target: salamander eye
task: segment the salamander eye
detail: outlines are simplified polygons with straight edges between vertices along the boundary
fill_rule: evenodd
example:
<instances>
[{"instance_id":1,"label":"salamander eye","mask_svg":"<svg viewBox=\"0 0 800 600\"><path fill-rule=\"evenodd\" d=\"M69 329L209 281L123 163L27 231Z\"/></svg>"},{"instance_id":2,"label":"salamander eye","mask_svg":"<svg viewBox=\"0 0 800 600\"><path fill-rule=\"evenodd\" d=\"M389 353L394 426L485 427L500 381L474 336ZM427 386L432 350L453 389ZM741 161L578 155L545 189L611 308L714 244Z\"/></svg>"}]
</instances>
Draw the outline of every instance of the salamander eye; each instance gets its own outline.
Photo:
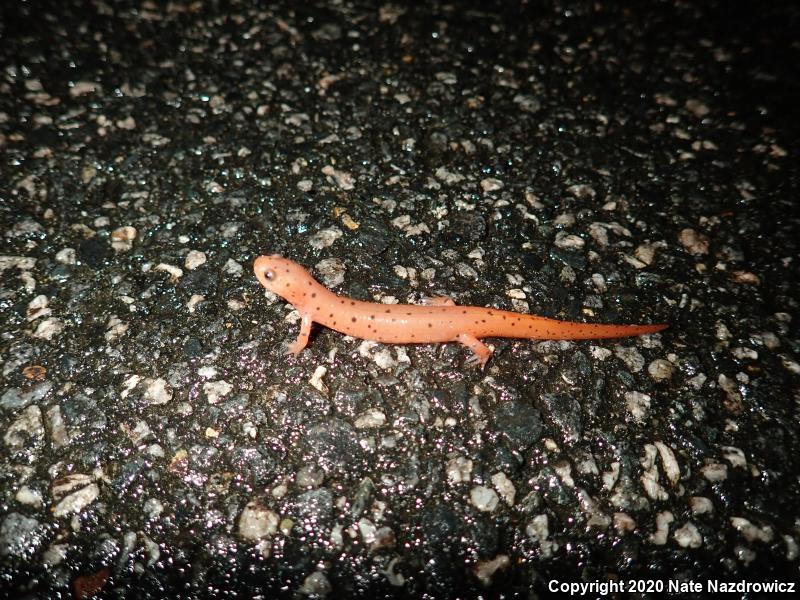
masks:
<instances>
[{"instance_id":1,"label":"salamander eye","mask_svg":"<svg viewBox=\"0 0 800 600\"><path fill-rule=\"evenodd\" d=\"M273 270L268 269L264 271L264 276L266 279L271 281L275 278L275 274Z\"/></svg>"}]
</instances>

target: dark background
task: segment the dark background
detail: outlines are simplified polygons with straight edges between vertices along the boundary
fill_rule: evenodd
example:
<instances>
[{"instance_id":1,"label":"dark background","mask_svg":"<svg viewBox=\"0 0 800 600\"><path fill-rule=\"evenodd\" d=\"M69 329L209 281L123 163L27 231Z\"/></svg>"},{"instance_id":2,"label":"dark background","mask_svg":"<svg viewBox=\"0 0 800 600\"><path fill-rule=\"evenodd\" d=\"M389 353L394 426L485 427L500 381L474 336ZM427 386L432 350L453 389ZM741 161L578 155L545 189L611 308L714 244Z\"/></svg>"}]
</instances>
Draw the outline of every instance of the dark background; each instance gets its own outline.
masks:
<instances>
[{"instance_id":1,"label":"dark background","mask_svg":"<svg viewBox=\"0 0 800 600\"><path fill-rule=\"evenodd\" d=\"M705 2L492 2L443 4L291 3L28 2L5 5L0 20L0 227L2 238L0 293L0 587L8 597L418 597L532 597L553 581L660 580L798 580L798 423L800 404L798 352L798 14L795 3ZM299 328L285 304L265 295L250 271L255 256L278 252L304 264L337 292L362 299L416 302L426 295L451 295L456 301L588 322L670 322L669 331L647 338L572 343L492 340L496 353L484 371L464 367L467 352L456 345L383 347L319 329L298 359L283 353ZM262 516L263 538L249 537L242 516ZM202 252L207 262L194 267L191 251Z\"/></svg>"}]
</instances>

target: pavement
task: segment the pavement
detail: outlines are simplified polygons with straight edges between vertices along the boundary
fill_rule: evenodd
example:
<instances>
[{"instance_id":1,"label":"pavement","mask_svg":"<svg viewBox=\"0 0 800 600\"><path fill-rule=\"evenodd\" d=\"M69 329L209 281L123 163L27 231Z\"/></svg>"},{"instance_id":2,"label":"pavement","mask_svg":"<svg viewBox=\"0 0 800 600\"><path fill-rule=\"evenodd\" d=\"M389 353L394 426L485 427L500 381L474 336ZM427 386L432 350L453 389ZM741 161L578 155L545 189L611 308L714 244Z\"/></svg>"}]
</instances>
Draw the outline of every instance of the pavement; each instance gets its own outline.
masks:
<instances>
[{"instance_id":1,"label":"pavement","mask_svg":"<svg viewBox=\"0 0 800 600\"><path fill-rule=\"evenodd\" d=\"M9 4L0 18L0 563L0 596L19 598L377 598L535 597L552 590L595 596L624 591L643 597L703 595L725 584L741 597L800 580L800 337L798 333L799 8L791 3L571 2L333 3L67 2ZM487 339L495 354L484 369L466 366L468 351L457 344L385 346L316 327L308 348L296 358L285 351L300 329L297 311L259 286L251 270L255 257L273 252L291 257L339 294L385 303L418 303L426 296L586 323L670 323L663 333L619 340L549 341Z\"/></svg>"}]
</instances>

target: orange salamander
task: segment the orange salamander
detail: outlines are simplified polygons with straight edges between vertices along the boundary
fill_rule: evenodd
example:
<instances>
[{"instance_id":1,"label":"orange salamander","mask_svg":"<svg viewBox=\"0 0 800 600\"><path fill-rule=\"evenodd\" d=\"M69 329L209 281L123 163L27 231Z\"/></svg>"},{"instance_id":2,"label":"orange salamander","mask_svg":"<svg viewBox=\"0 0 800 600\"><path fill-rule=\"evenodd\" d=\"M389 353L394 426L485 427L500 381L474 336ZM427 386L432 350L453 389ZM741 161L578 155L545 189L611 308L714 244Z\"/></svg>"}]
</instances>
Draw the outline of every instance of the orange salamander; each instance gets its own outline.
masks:
<instances>
[{"instance_id":1,"label":"orange salamander","mask_svg":"<svg viewBox=\"0 0 800 600\"><path fill-rule=\"evenodd\" d=\"M268 290L282 297L297 309L302 318L299 336L289 347L288 351L296 355L306 347L313 322L354 337L386 343L418 343L461 342L474 353L466 362L470 365L485 365L493 352L479 340L485 337L518 338L543 340L616 338L653 333L667 328L668 324L637 325L593 324L562 321L531 315L496 309L472 306L458 306L447 297L429 298L424 305L395 304L391 305L360 301L337 295L315 280L307 270L296 262L277 255L257 257L254 263L254 272L259 282Z\"/></svg>"}]
</instances>

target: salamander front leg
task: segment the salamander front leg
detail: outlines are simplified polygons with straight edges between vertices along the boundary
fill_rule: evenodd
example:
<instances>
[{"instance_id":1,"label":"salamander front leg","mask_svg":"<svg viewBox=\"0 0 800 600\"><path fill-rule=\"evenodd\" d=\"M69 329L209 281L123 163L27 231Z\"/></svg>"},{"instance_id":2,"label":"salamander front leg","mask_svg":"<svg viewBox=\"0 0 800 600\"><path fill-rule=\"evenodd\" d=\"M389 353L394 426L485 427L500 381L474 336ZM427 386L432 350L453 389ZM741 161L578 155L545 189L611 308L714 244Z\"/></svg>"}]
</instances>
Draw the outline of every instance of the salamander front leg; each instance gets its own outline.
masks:
<instances>
[{"instance_id":1,"label":"salamander front leg","mask_svg":"<svg viewBox=\"0 0 800 600\"><path fill-rule=\"evenodd\" d=\"M287 353L297 355L307 346L310 334L312 322L311 318L303 314L301 322L301 328L296 340L288 346Z\"/></svg>"},{"instance_id":2,"label":"salamander front leg","mask_svg":"<svg viewBox=\"0 0 800 600\"><path fill-rule=\"evenodd\" d=\"M445 296L438 296L436 297L423 297L421 300L421 304L427 306L456 306L455 302L450 298Z\"/></svg>"},{"instance_id":3,"label":"salamander front leg","mask_svg":"<svg viewBox=\"0 0 800 600\"><path fill-rule=\"evenodd\" d=\"M492 351L476 337L466 333L462 333L457 336L456 340L469 348L474 353L464 362L468 366L484 366L492 355Z\"/></svg>"}]
</instances>

